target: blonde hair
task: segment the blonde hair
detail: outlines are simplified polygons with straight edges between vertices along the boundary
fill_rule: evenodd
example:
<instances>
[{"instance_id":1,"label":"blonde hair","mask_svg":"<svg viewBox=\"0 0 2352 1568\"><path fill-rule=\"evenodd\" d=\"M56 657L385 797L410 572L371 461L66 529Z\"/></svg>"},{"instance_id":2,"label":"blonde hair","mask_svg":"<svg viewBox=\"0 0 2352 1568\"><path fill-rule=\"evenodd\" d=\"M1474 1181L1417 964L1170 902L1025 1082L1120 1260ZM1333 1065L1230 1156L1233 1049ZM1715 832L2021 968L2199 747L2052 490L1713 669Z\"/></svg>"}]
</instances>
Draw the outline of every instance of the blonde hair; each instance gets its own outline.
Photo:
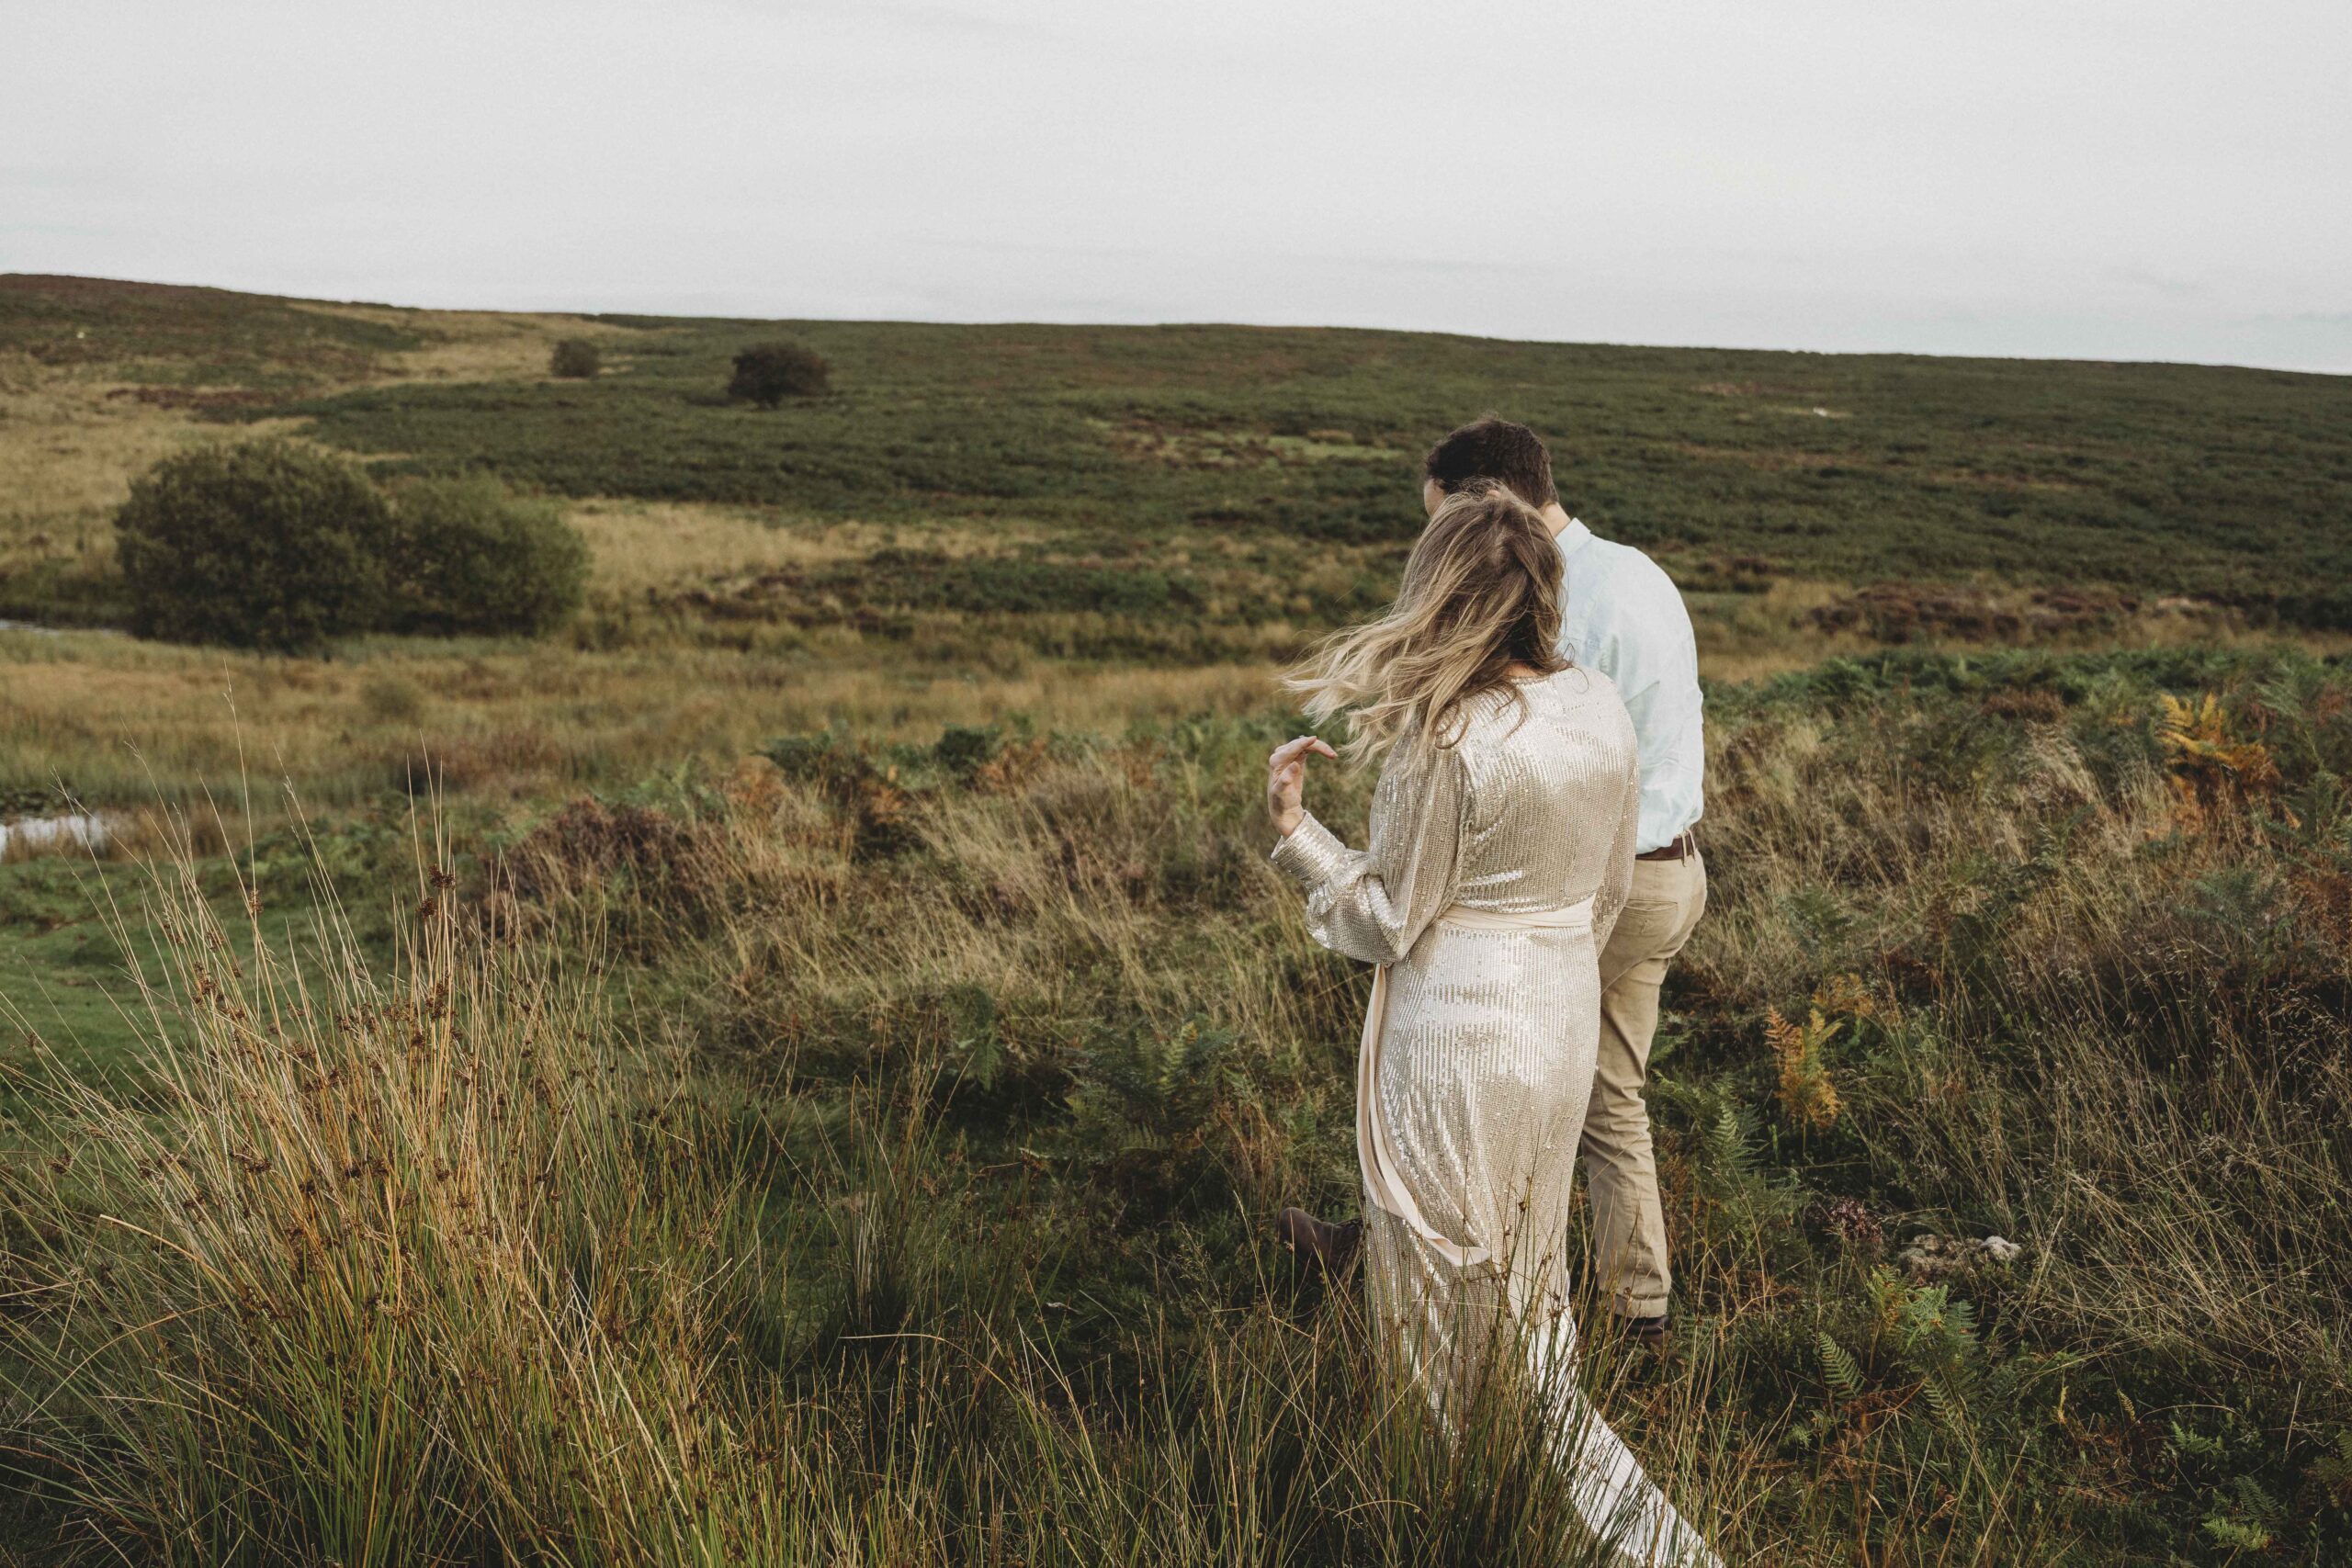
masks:
<instances>
[{"instance_id":1,"label":"blonde hair","mask_svg":"<svg viewBox=\"0 0 2352 1568\"><path fill-rule=\"evenodd\" d=\"M1562 556L1536 511L1498 483L1479 479L1451 494L1437 509L1409 557L1396 600L1380 619L1332 635L1283 680L1288 689L1306 694L1305 711L1317 722L1346 713L1351 735L1341 753L1351 765L1384 758L1403 741L1409 764L1458 739L1464 703L1489 689L1516 693L1508 671L1516 663L1550 674L1569 663L1557 651L1561 617Z\"/></svg>"}]
</instances>

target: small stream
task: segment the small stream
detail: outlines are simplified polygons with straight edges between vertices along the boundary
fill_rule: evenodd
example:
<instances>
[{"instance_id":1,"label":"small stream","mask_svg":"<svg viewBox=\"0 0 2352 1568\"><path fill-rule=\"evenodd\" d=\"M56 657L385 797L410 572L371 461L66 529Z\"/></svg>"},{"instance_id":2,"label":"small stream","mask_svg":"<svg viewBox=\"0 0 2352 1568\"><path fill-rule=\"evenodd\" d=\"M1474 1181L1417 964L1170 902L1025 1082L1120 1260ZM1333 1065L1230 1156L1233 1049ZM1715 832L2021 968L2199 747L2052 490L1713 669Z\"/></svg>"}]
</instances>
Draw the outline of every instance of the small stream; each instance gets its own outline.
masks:
<instances>
[{"instance_id":1,"label":"small stream","mask_svg":"<svg viewBox=\"0 0 2352 1568\"><path fill-rule=\"evenodd\" d=\"M125 829L128 820L118 813L92 812L27 818L0 823L0 861L40 853L67 851L101 852Z\"/></svg>"}]
</instances>

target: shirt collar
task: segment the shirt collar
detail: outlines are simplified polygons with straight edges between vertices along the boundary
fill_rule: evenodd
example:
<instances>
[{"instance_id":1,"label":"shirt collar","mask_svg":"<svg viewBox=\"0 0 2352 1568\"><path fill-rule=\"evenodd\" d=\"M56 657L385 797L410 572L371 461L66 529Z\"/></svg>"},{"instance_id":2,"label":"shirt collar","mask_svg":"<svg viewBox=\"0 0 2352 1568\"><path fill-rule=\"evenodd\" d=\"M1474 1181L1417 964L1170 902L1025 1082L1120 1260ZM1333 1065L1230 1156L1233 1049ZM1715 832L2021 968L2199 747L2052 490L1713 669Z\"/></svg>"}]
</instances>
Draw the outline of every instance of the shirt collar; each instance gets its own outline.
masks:
<instances>
[{"instance_id":1,"label":"shirt collar","mask_svg":"<svg viewBox=\"0 0 2352 1568\"><path fill-rule=\"evenodd\" d=\"M1566 525L1555 536L1560 548L1564 555L1572 555L1594 538L1590 531L1580 520L1571 516Z\"/></svg>"}]
</instances>

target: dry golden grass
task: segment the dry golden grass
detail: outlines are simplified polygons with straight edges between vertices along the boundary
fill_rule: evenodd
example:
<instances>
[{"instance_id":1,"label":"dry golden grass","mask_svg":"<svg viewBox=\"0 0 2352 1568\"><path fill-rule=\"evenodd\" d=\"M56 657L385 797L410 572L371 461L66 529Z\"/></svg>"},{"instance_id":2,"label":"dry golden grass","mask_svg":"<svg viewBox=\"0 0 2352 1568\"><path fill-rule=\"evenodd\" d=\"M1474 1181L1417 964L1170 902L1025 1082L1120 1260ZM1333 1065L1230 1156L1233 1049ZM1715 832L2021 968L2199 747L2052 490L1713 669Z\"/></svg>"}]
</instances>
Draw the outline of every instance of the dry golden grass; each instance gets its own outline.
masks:
<instances>
[{"instance_id":1,"label":"dry golden grass","mask_svg":"<svg viewBox=\"0 0 2352 1568\"><path fill-rule=\"evenodd\" d=\"M401 783L412 757L431 753L453 787L512 797L614 781L688 760L740 757L775 736L841 726L886 739L934 739L944 726L988 724L1023 714L1043 728L1116 731L1201 712L1243 712L1275 700L1270 672L1259 665L1075 671L1040 666L996 676L925 665L912 649L865 645L853 634L828 634L773 657L710 647L587 651L568 647L374 640L334 660L278 658L144 643L96 632L0 632L0 779L16 787L40 787L57 776L96 800L143 799L153 780L175 796L250 768L261 777L289 779L312 800L353 799Z\"/></svg>"},{"instance_id":2,"label":"dry golden grass","mask_svg":"<svg viewBox=\"0 0 2352 1568\"><path fill-rule=\"evenodd\" d=\"M0 353L0 572L62 558L92 573L103 570L112 552L111 515L137 475L188 446L299 434L307 420L223 423L200 418L197 410L139 395L144 389L104 367L44 365L23 352ZM380 307L290 302L296 310L391 324L435 334L424 347L390 356L374 375L323 382L321 393L404 382L544 378L554 342L577 335L615 348L643 333L571 316L464 311L407 311Z\"/></svg>"},{"instance_id":3,"label":"dry golden grass","mask_svg":"<svg viewBox=\"0 0 2352 1568\"><path fill-rule=\"evenodd\" d=\"M1818 626L1814 615L1848 598L1849 585L1792 578L1775 578L1762 593L1690 593L1687 597L1697 637L1703 680L1743 684L1812 667L1826 659L1878 652L1887 645L1860 628ZM2352 651L2352 634L2249 626L2242 617L2222 607L2184 600L2157 600L2070 631L2036 631L2015 638L1929 632L1914 637L1908 646L1942 651L1998 652L2024 642L2055 650L2177 648L2264 648L2287 644L2321 657ZM1989 582L1971 587L1988 613L2010 615L2030 622L2035 601L2031 590Z\"/></svg>"},{"instance_id":4,"label":"dry golden grass","mask_svg":"<svg viewBox=\"0 0 2352 1568\"><path fill-rule=\"evenodd\" d=\"M139 400L126 384L43 367L24 354L0 354L0 570L42 559L67 558L96 571L112 558L111 513L128 494L130 479L164 457L202 442L288 434L300 422L274 421L231 427L203 422L188 411Z\"/></svg>"},{"instance_id":5,"label":"dry golden grass","mask_svg":"<svg viewBox=\"0 0 2352 1568\"><path fill-rule=\"evenodd\" d=\"M930 740L945 726L995 724L1021 716L1042 728L1116 733L1197 714L1234 716L1283 705L1277 672L1307 635L1295 624L1272 623L1235 636L1258 657L1220 663L1101 664L1033 655L954 611L919 614L904 638L863 636L854 629L640 615L634 608L695 588L722 592L767 571L853 559L909 536L897 525L769 522L744 509L594 501L571 513L594 547L594 594L604 608L571 643L367 639L327 658L285 658L147 643L101 632L0 632L0 787L42 788L56 778L102 802L145 799L153 780L176 799L202 782L236 776L242 761L324 801L356 798L401 783L422 749L439 760L448 785L507 799L546 795L697 760L725 763L778 735L842 728L880 739ZM1807 613L1838 596L1827 585L1780 581L1766 593L1693 595L1703 675L1717 682L1752 682L1877 646L1860 632L1814 627ZM2210 614L2150 607L2126 617L2123 646L2251 645L2267 639ZM966 554L1001 547L1002 536L923 531L922 544ZM2352 637L2310 633L2295 641L2319 654L2352 648ZM1993 645L1923 637L1920 647L1989 649Z\"/></svg>"},{"instance_id":6,"label":"dry golden grass","mask_svg":"<svg viewBox=\"0 0 2352 1568\"><path fill-rule=\"evenodd\" d=\"M479 972L446 934L424 972L379 987L362 954L329 948L341 992L308 1017L267 1002L266 964L221 964L202 903L179 899L164 1020L203 1043L157 1110L73 1091L49 1132L74 1158L0 1164L0 1208L22 1216L25 1309L0 1321L33 1414L3 1439L79 1478L91 1529L176 1533L186 1562L217 1561L221 1533L276 1531L285 1560L366 1561L377 1466L436 1481L384 1505L447 1558L521 1561L1233 1562L1236 1540L1299 1563L1581 1561L1494 1510L1557 1505L1554 1479L1510 1481L1383 1433L1358 1320L1294 1295L1261 1238L1274 1205L1348 1200L1347 1068L1363 976L1306 939L1253 801L1270 718L924 759L842 737L650 806L575 802L469 883L401 889L446 931L461 906L517 946ZM2195 752L2148 734L2161 694L2122 660L2045 685L2030 660L1950 690L1928 660L1847 702L1725 691L1712 717L1709 917L1680 960L1656 1105L1684 1320L1673 1359L1612 1370L1611 1337L1590 1337L1595 1396L1737 1562L2001 1567L2148 1562L2205 1518L2301 1546L2341 1540L2289 1510L2345 1425L2342 1110L2352 1091L2327 1011L2344 996L2344 867L2288 862L2249 808L2343 768L2347 708L2328 671L2287 658L2196 710L2199 737L2283 772L2249 768L2184 832L2177 783ZM234 660L278 723L374 737L499 702L539 731L478 739L485 770L551 742L564 668L637 669L621 657L481 651L432 665L368 644L358 663ZM713 1073L637 1094L627 1038L576 1012L511 1005L577 932L628 958L648 1035L697 1044ZM1248 688L1185 688L1216 670L1067 690L1028 677L962 683L1114 718L1121 703L1252 705ZM665 765L763 699L778 728L813 728L806 674L738 652L718 664L802 682L677 716ZM1811 1123L1780 1105L1764 1023L1817 1006L1849 1022L1815 1041ZM1915 1229L2017 1241L2024 1259L1928 1281L1889 1254ZM392 1420L356 1425L338 1394L354 1344L379 1344ZM877 719L927 677L904 664L830 690ZM187 1361L165 1366L139 1325L193 1300ZM1333 823L1361 823L1370 780L1334 773L1312 787ZM781 1241L730 1205L747 1137ZM92 645L149 680L175 674L172 649ZM2227 1474L2181 1462L2213 1430L2243 1430ZM2341 808L2302 793L2313 846L2340 842ZM233 1389L257 1429L165 1388ZM698 652L632 655L676 666L664 691L692 690ZM323 1258L303 1225L334 1219Z\"/></svg>"},{"instance_id":7,"label":"dry golden grass","mask_svg":"<svg viewBox=\"0 0 2352 1568\"><path fill-rule=\"evenodd\" d=\"M0 1425L13 1503L37 1509L39 1528L19 1534L165 1564L257 1562L854 1563L1600 1562L1507 1387L1464 1404L1446 1432L1376 1376L1359 1314L1305 1314L1276 1291L1122 1325L1135 1371L1111 1389L1087 1347L1060 1345L1039 1312L1044 1222L1005 1213L936 1128L894 1063L888 1093L747 1100L618 1027L556 948L478 942L463 885L446 858L419 865L397 966L374 966L345 923L323 912L303 950L269 940L254 883L222 915L185 858L153 866L154 952L130 952L155 1081L136 1101L85 1084L37 1045L24 1096L49 1157L2 1162ZM1642 1397L1679 1492L1703 1490L1711 1529L1751 1529L1767 1478L1735 1453L1688 1378ZM775 892L792 839L821 863L825 803L788 789L751 819L672 829L660 845L737 891ZM1168 817L1131 770L1109 788L1058 778L1148 833ZM1605 1347L1587 1371L1613 1398L1628 1379ZM786 1159L748 1159L746 1109ZM1056 853L1055 835L1014 832L1005 853ZM1056 929L1084 941L1082 910L1065 906Z\"/></svg>"},{"instance_id":8,"label":"dry golden grass","mask_svg":"<svg viewBox=\"0 0 2352 1568\"><path fill-rule=\"evenodd\" d=\"M591 546L593 589L630 597L695 586L722 589L775 570L860 559L883 547L921 548L957 557L990 554L1043 536L1043 530L1011 525L981 530L944 524L921 525L791 520L763 509L712 504L595 499L571 507L567 516Z\"/></svg>"},{"instance_id":9,"label":"dry golden grass","mask_svg":"<svg viewBox=\"0 0 2352 1568\"><path fill-rule=\"evenodd\" d=\"M645 336L644 331L569 314L437 310L421 310L380 306L288 300L292 309L433 333L435 339L425 346L391 356L389 370L360 384L376 385L418 382L534 379L547 378L549 355L556 342L574 337L592 342L610 353Z\"/></svg>"}]
</instances>

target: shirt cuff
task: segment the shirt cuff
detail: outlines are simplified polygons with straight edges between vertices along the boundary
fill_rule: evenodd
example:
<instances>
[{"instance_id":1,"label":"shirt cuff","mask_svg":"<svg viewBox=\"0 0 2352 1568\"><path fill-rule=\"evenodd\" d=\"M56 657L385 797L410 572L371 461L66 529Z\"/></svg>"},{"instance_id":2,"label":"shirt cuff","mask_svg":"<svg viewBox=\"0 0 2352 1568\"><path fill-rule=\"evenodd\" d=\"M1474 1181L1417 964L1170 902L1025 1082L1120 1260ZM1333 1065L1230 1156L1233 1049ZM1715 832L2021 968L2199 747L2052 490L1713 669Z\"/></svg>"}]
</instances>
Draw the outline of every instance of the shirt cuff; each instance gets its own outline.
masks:
<instances>
[{"instance_id":1,"label":"shirt cuff","mask_svg":"<svg viewBox=\"0 0 2352 1568\"><path fill-rule=\"evenodd\" d=\"M1349 852L1345 845L1310 813L1303 812L1299 823L1276 844L1270 856L1272 863L1291 875L1304 886L1312 888L1327 883L1336 874Z\"/></svg>"}]
</instances>

